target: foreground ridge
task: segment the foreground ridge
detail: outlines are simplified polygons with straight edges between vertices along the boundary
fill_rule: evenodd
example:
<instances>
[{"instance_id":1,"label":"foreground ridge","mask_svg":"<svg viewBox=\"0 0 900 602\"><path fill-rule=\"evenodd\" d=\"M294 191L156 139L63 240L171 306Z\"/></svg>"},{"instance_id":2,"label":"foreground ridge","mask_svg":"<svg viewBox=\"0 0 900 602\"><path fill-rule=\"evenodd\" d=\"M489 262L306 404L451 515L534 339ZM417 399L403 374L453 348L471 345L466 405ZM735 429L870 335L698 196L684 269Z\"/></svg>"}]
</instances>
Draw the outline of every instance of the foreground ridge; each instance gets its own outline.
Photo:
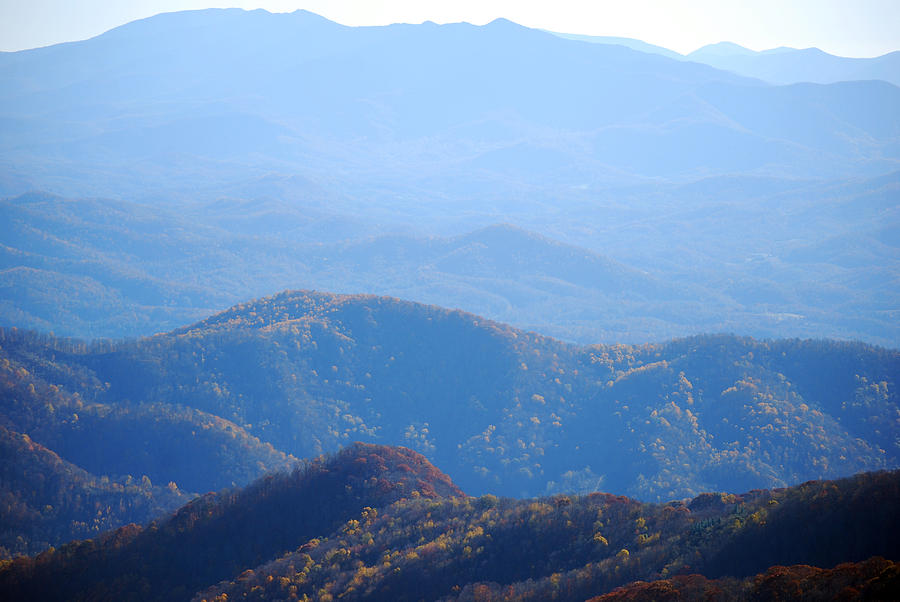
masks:
<instances>
[{"instance_id":1,"label":"foreground ridge","mask_svg":"<svg viewBox=\"0 0 900 602\"><path fill-rule=\"evenodd\" d=\"M356 444L337 454L307 462L293 472L268 476L245 488L199 497L168 518L143 527L132 525L91 540L76 542L34 557L6 561L0 569L0 591L9 599L188 599L205 600L248 599L439 599L578 600L609 593L616 599L649 599L667 592L714 593L722 599L779 592L789 599L851 587L870 595L896 592L900 571L890 559L900 557L896 534L900 528L900 471L869 473L835 481L813 481L789 488L734 494L706 493L686 501L652 504L606 493L516 500L491 496L467 497L422 456L408 449Z\"/></svg>"},{"instance_id":2,"label":"foreground ridge","mask_svg":"<svg viewBox=\"0 0 900 602\"><path fill-rule=\"evenodd\" d=\"M451 499L465 494L420 455L407 449L356 443L336 454L305 462L293 471L266 476L245 488L212 493L196 498L169 517L152 522L145 527L130 525L91 540L74 542L32 558L19 558L7 562L0 576L0 590L10 593L12 599L51 599L133 597L164 600L184 597L199 587L233 576L308 540L328 533L351 518L406 497Z\"/></svg>"}]
</instances>

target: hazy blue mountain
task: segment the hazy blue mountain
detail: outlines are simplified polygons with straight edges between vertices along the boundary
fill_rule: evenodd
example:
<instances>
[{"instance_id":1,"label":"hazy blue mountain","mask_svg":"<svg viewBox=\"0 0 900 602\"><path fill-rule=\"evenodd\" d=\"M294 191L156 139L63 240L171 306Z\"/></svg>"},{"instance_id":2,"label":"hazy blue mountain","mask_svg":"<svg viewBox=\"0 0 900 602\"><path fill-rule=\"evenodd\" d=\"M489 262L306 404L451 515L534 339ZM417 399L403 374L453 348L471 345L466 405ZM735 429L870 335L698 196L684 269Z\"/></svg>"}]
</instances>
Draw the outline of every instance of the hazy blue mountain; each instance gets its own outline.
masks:
<instances>
[{"instance_id":1,"label":"hazy blue mountain","mask_svg":"<svg viewBox=\"0 0 900 602\"><path fill-rule=\"evenodd\" d=\"M752 78L756 78L774 84L784 85L804 82L827 84L845 81L866 80L882 80L900 86L900 50L877 57L867 58L854 58L832 55L817 48L798 49L787 47L780 47L762 51L753 51L732 42L721 42L704 46L686 55L636 39L606 36L596 36L551 32L562 38L593 43L621 45L638 51L665 56L672 59L693 61Z\"/></svg>"},{"instance_id":2,"label":"hazy blue mountain","mask_svg":"<svg viewBox=\"0 0 900 602\"><path fill-rule=\"evenodd\" d=\"M720 57L753 56L759 53L731 42L721 42L707 45L687 55L698 62L705 62L705 59Z\"/></svg>"},{"instance_id":3,"label":"hazy blue mountain","mask_svg":"<svg viewBox=\"0 0 900 602\"><path fill-rule=\"evenodd\" d=\"M0 313L5 324L36 328L70 336L111 337L146 335L172 328L249 297L296 285L329 290L389 294L457 307L577 339L632 339L650 331L636 321L628 325L627 316L650 314L661 304L683 304L693 320L695 306L716 296L695 286L671 283L582 248L567 245L509 225L494 225L460 236L426 238L394 233L340 242L307 242L313 229L328 227L319 220L308 221L269 204L217 204L215 213L202 209L207 227L192 227L193 219L140 205L110 201L69 201L46 195L27 195L1 203L9 219L1 230L6 246L0 260L0 286L6 295ZM670 324L657 330L679 330L674 313Z\"/></svg>"},{"instance_id":4,"label":"hazy blue mountain","mask_svg":"<svg viewBox=\"0 0 900 602\"><path fill-rule=\"evenodd\" d=\"M579 342L657 340L704 331L737 332L761 336L830 336L896 346L897 214L900 165L900 88L878 81L774 86L703 65L607 44L586 44L499 20L485 26L432 24L347 28L302 10L288 15L235 9L172 13L134 22L87 41L0 55L0 190L9 194L0 228L0 314L2 322L82 336L142 335L171 328L244 299L296 287L388 294L464 309ZM500 223L539 234L545 242L527 235L467 241L464 236ZM60 199L20 193L32 189L62 193Z\"/></svg>"},{"instance_id":5,"label":"hazy blue mountain","mask_svg":"<svg viewBox=\"0 0 900 602\"><path fill-rule=\"evenodd\" d=\"M669 58L681 60L685 57L679 53L663 47L632 38L611 36L600 36L577 34L554 32L549 32L562 38L593 43L619 45L627 47L638 51L662 55Z\"/></svg>"},{"instance_id":6,"label":"hazy blue mountain","mask_svg":"<svg viewBox=\"0 0 900 602\"><path fill-rule=\"evenodd\" d=\"M773 87L706 66L636 51L618 45L584 44L499 20L484 26L427 24L361 28L344 27L307 12L269 14L264 11L212 10L161 15L129 24L90 40L0 56L0 116L7 134L0 145L0 159L8 186L32 186L68 194L130 195L146 199L214 197L223 190L275 173L298 175L311 182L303 195L317 197L320 189L361 200L374 197L415 198L424 188L429 196L471 202L471 187L493 196L511 196L518 188L561 191L587 183L632 181L644 177L684 178L735 171L800 176L877 173L897 168L900 89L866 82L814 89Z\"/></svg>"},{"instance_id":7,"label":"hazy blue mountain","mask_svg":"<svg viewBox=\"0 0 900 602\"><path fill-rule=\"evenodd\" d=\"M426 236L363 226L359 220L272 199L252 201L230 200L171 208L122 201L66 198L35 194L0 201L6 221L0 224L0 322L69 336L106 337L140 336L168 330L248 298L296 286L349 293L370 292L462 309L563 339L586 343L658 341L699 332L737 332L762 337L825 335L897 346L900 336L892 311L899 269L896 248L898 175L868 181L824 185L741 178L711 179L684 186L620 193L619 200L587 203L571 213L549 217L542 224L523 207L506 219L577 240L577 246L510 224L494 224L456 235Z\"/></svg>"},{"instance_id":8,"label":"hazy blue mountain","mask_svg":"<svg viewBox=\"0 0 900 602\"><path fill-rule=\"evenodd\" d=\"M729 42L723 42L705 46L687 55L687 59L746 76L757 78L775 84L790 84L800 82L827 84L844 81L863 80L882 80L900 86L900 50L872 58L854 58L835 56L816 48L799 49L783 47L757 52Z\"/></svg>"}]
</instances>

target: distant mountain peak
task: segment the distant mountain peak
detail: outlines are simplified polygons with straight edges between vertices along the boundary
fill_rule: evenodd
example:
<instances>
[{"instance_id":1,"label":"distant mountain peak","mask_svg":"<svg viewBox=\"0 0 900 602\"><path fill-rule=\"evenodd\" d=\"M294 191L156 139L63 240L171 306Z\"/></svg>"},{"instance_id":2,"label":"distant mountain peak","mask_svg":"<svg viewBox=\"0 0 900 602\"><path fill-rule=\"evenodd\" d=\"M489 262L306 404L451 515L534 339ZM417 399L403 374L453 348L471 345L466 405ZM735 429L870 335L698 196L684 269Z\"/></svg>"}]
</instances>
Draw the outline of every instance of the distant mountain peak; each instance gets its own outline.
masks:
<instances>
[{"instance_id":1,"label":"distant mountain peak","mask_svg":"<svg viewBox=\"0 0 900 602\"><path fill-rule=\"evenodd\" d=\"M757 52L744 47L735 43L726 41L706 45L687 55L689 59L695 56L709 55L730 56L741 55L748 56L757 54Z\"/></svg>"},{"instance_id":2,"label":"distant mountain peak","mask_svg":"<svg viewBox=\"0 0 900 602\"><path fill-rule=\"evenodd\" d=\"M780 46L774 48L768 49L761 52L760 54L777 54L796 51L797 49L792 47L786 46Z\"/></svg>"},{"instance_id":3,"label":"distant mountain peak","mask_svg":"<svg viewBox=\"0 0 900 602\"><path fill-rule=\"evenodd\" d=\"M500 17L493 20L485 26L492 27L515 27L519 28L524 27L508 19Z\"/></svg>"}]
</instances>

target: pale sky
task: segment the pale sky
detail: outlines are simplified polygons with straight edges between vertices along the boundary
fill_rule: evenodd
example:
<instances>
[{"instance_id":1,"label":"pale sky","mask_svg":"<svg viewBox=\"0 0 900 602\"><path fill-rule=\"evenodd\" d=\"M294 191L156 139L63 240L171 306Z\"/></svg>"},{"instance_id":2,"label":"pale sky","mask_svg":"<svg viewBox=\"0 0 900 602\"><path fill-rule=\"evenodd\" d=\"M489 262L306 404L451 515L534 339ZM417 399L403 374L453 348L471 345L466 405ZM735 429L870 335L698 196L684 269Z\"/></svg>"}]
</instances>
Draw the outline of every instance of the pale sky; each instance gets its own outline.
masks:
<instances>
[{"instance_id":1,"label":"pale sky","mask_svg":"<svg viewBox=\"0 0 900 602\"><path fill-rule=\"evenodd\" d=\"M0 50L11 51L89 38L124 23L163 12L212 7L264 8L272 12L289 12L301 7L346 25L382 25L398 22L415 23L430 20L440 23L464 21L480 25L501 16L526 26L571 33L631 37L686 53L712 42L731 41L755 50L784 46L803 48L814 46L840 56L872 57L900 49L900 0L543 0L307 0L229 1L201 0L0 0Z\"/></svg>"}]
</instances>

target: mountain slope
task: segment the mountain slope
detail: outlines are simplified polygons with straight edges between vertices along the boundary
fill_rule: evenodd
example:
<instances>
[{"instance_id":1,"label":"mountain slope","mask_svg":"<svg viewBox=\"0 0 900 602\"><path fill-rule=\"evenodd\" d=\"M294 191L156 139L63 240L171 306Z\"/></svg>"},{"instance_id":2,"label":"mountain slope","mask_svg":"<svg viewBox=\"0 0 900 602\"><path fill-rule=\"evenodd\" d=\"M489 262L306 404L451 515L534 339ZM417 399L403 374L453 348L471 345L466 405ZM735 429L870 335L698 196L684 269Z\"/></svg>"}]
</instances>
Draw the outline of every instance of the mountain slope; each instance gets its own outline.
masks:
<instances>
[{"instance_id":1,"label":"mountain slope","mask_svg":"<svg viewBox=\"0 0 900 602\"><path fill-rule=\"evenodd\" d=\"M440 472L410 450L357 444L330 458L319 458L292 473L268 476L245 489L200 497L169 517L142 528L131 525L93 541L76 542L34 558L20 558L0 566L0 590L6 597L47 599L114 598L223 600L236 598L285 599L306 597L356 599L448 599L577 600L599 595L637 579L675 578L655 584L649 591L708 590L724 575L740 579L768 569L753 585L763 591L783 591L789 598L848 582L883 592L897 585L895 564L872 556L896 557L900 552L893 534L899 526L900 476L897 472L865 474L842 480L809 482L797 487L737 495L707 493L683 502L645 504L619 496L599 493L520 500L466 497ZM858 562L829 571L798 567L790 569L767 568L790 559L826 568L840 562ZM724 590L739 591L748 585L726 579ZM639 584L623 591L638 596L648 591Z\"/></svg>"},{"instance_id":2,"label":"mountain slope","mask_svg":"<svg viewBox=\"0 0 900 602\"><path fill-rule=\"evenodd\" d=\"M641 581L618 588L612 592L591 599L590 602L649 601L689 599L817 599L826 600L839 598L849 600L890 599L900 587L900 564L876 556L866 561L857 563L844 563L831 569L822 569L806 565L776 566L761 574L738 581L734 579L722 579L710 580L698 575L683 576L650 582Z\"/></svg>"},{"instance_id":3,"label":"mountain slope","mask_svg":"<svg viewBox=\"0 0 900 602\"><path fill-rule=\"evenodd\" d=\"M886 533L897 527L897 511L889 505L897 498L897 474L864 475L848 481L807 483L804 487L774 492L758 491L740 496L707 493L684 504L649 505L606 494L515 501L484 498L438 503L403 501L379 512L378 518L339 531L307 548L284 556L234 580L199 593L194 600L210 600L255 595L268 599L323 592L346 599L583 600L635 579L652 579L669 574L716 574L707 566L707 558L752 531L764 538L778 536L780 528L803 529L791 537L795 556L810 564L831 567L827 556L856 561L880 554L896 558L897 546ZM752 576L754 565L773 566L783 556L763 546L755 552L755 563L737 564L730 577ZM877 576L883 571L881 592L898 583L895 564L874 560L864 564ZM787 591L788 600L827 582L829 576L819 574ZM850 532L860 536L856 543L823 550L819 541L844 538ZM807 517L818 509L841 522L806 524ZM770 525L766 522L793 513L787 524ZM779 572L775 572L761 589L773 588ZM874 505L879 512L867 514ZM887 502L880 506L873 498Z\"/></svg>"},{"instance_id":4,"label":"mountain slope","mask_svg":"<svg viewBox=\"0 0 900 602\"><path fill-rule=\"evenodd\" d=\"M0 332L0 425L4 470L0 478L0 492L6 504L0 515L0 557L37 552L132 522L143 523L184 503L195 492L248 483L266 472L292 465L293 459L263 443L233 423L195 409L165 403L143 404L124 401L111 405L96 402L96 395L106 386L89 372L64 360L74 352L71 342L42 340L37 346L33 338L14 332Z\"/></svg>"},{"instance_id":5,"label":"mountain slope","mask_svg":"<svg viewBox=\"0 0 900 602\"><path fill-rule=\"evenodd\" d=\"M119 399L111 406L99 400L108 384L97 379L95 374L70 360L80 354L77 344L5 330L0 335L0 424L28 435L88 471L112 476L147 475L153 480L164 483L175 480L189 490L207 491L249 482L267 471L288 466L291 459L251 436L236 424L187 406L174 403L145 403L140 399Z\"/></svg>"},{"instance_id":6,"label":"mountain slope","mask_svg":"<svg viewBox=\"0 0 900 602\"><path fill-rule=\"evenodd\" d=\"M238 574L332 530L360 514L378 515L375 509L383 507L402 497L447 498L464 494L419 455L407 450L357 444L328 459L320 458L292 472L268 476L241 490L210 494L192 501L173 515L142 528L132 525L110 533L96 541L76 542L63 547L58 554L48 553L30 567L29 579L16 583L16 574L27 561L16 560L4 574L0 588L21 598L62 599L73 597L101 598L125 596L151 600L186 599L194 590Z\"/></svg>"},{"instance_id":7,"label":"mountain slope","mask_svg":"<svg viewBox=\"0 0 900 602\"><path fill-rule=\"evenodd\" d=\"M0 497L4 501L0 510L0 559L41 552L50 547L75 539L88 538L132 522L144 522L173 510L189 500L190 496L173 485L169 487L153 486L149 480L133 481L129 479L111 480L107 477L97 477L60 458L57 454L23 435L0 427Z\"/></svg>"},{"instance_id":8,"label":"mountain slope","mask_svg":"<svg viewBox=\"0 0 900 602\"><path fill-rule=\"evenodd\" d=\"M289 292L237 306L191 326L152 338L60 352L55 340L8 336L7 352L29 370L44 364L59 373L85 374L103 387L83 393L109 409L139 404L184 405L295 456L307 457L336 449L354 440L408 445L444 467L466 491L524 495L609 488L643 499L671 499L714 489L747 490L898 466L896 375L900 373L898 352L857 344L820 341L763 341L725 336L697 337L647 346L574 346L463 313L380 297Z\"/></svg>"}]
</instances>

